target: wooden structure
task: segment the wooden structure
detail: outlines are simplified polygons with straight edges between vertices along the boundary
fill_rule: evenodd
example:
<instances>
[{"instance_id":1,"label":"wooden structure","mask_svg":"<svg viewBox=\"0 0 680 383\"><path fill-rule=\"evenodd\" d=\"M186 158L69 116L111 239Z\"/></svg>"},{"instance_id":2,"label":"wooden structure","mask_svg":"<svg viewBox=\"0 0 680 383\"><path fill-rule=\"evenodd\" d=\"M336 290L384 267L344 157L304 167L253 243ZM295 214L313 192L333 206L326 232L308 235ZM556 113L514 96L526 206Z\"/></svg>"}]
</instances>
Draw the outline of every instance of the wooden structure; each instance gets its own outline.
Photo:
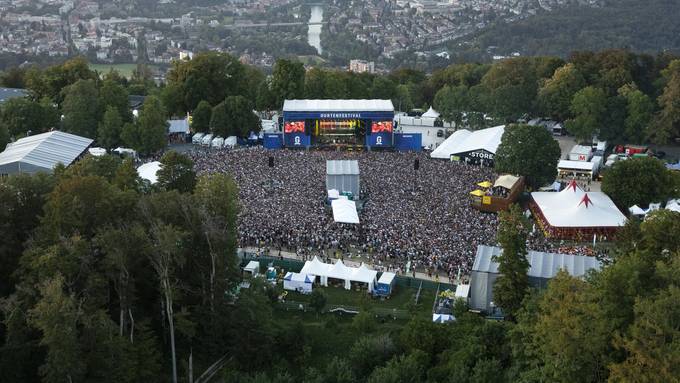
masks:
<instances>
[{"instance_id":1,"label":"wooden structure","mask_svg":"<svg viewBox=\"0 0 680 383\"><path fill-rule=\"evenodd\" d=\"M525 186L525 181L524 177L518 177L510 175L501 175L494 183L492 187L487 188L481 193L475 193L477 190L471 194L471 203L473 207L481 211L488 212L496 212L509 209L510 205L516 201L524 190Z\"/></svg>"}]
</instances>

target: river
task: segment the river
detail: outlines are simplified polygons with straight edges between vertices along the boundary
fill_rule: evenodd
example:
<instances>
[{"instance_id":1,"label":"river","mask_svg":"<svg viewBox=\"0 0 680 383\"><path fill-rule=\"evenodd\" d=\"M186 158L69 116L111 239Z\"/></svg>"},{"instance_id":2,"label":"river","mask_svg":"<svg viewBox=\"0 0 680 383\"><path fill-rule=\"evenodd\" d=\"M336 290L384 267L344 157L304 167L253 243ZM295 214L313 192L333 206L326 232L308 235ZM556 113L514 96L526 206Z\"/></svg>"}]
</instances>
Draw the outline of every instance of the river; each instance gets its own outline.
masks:
<instances>
[{"instance_id":1,"label":"river","mask_svg":"<svg viewBox=\"0 0 680 383\"><path fill-rule=\"evenodd\" d=\"M308 25L308 44L313 47L317 50L318 54L322 54L321 40L320 38L322 27L321 23L316 25ZM311 15L308 23L319 23L323 21L323 7L318 5L313 5L311 8Z\"/></svg>"}]
</instances>

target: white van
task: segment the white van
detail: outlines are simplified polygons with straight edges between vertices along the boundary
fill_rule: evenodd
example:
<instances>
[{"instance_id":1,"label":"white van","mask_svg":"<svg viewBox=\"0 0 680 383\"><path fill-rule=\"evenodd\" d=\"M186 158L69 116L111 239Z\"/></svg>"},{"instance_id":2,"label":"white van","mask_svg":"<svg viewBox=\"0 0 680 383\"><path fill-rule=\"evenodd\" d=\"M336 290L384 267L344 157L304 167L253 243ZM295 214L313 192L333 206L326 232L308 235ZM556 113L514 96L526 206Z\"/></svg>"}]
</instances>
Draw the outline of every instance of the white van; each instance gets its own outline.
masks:
<instances>
[{"instance_id":1,"label":"white van","mask_svg":"<svg viewBox=\"0 0 680 383\"><path fill-rule=\"evenodd\" d=\"M196 133L192 138L192 144L196 145L200 145L205 134L203 133Z\"/></svg>"},{"instance_id":2,"label":"white van","mask_svg":"<svg viewBox=\"0 0 680 383\"><path fill-rule=\"evenodd\" d=\"M212 134L207 134L202 138L201 143L202 146L210 146L211 142L212 142L213 136Z\"/></svg>"},{"instance_id":3,"label":"white van","mask_svg":"<svg viewBox=\"0 0 680 383\"><path fill-rule=\"evenodd\" d=\"M222 148L222 147L224 144L224 138L218 136L212 139L211 146L213 148Z\"/></svg>"}]
</instances>

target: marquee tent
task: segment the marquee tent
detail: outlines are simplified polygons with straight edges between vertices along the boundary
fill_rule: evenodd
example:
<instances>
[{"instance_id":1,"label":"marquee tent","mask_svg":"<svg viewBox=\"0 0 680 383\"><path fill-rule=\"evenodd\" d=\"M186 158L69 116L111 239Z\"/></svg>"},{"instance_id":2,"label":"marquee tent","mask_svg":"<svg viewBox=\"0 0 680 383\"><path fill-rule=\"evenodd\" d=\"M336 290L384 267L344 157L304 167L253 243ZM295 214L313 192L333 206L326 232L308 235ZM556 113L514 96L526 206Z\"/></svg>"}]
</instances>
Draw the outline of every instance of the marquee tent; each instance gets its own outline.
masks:
<instances>
[{"instance_id":1,"label":"marquee tent","mask_svg":"<svg viewBox=\"0 0 680 383\"><path fill-rule=\"evenodd\" d=\"M433 319L431 320L435 323L444 323L455 320L455 316L448 314L433 314Z\"/></svg>"},{"instance_id":2,"label":"marquee tent","mask_svg":"<svg viewBox=\"0 0 680 383\"><path fill-rule=\"evenodd\" d=\"M161 167L161 163L158 161L154 161L142 165L138 167L137 172L140 178L147 180L152 184L156 184L158 179L157 174Z\"/></svg>"},{"instance_id":3,"label":"marquee tent","mask_svg":"<svg viewBox=\"0 0 680 383\"><path fill-rule=\"evenodd\" d=\"M283 282L283 289L288 290L297 291L303 293L311 293L312 289L313 278L301 273L288 272L284 277Z\"/></svg>"},{"instance_id":4,"label":"marquee tent","mask_svg":"<svg viewBox=\"0 0 680 383\"><path fill-rule=\"evenodd\" d=\"M327 190L335 189L342 193L345 192L350 192L355 197L359 197L360 187L360 174L359 165L357 160L328 160L326 163L326 182Z\"/></svg>"},{"instance_id":5,"label":"marquee tent","mask_svg":"<svg viewBox=\"0 0 680 383\"><path fill-rule=\"evenodd\" d=\"M68 166L81 156L92 143L92 139L58 131L52 131L23 138L7 145L4 151L0 153L0 175L8 174L26 173L31 174L39 172L51 173L58 163Z\"/></svg>"},{"instance_id":6,"label":"marquee tent","mask_svg":"<svg viewBox=\"0 0 680 383\"><path fill-rule=\"evenodd\" d=\"M492 161L505 131L505 125L474 131L460 130L455 132L449 137L431 153L431 158L446 159L450 159L454 156L460 157L460 160L468 159L474 161L484 159Z\"/></svg>"},{"instance_id":7,"label":"marquee tent","mask_svg":"<svg viewBox=\"0 0 680 383\"><path fill-rule=\"evenodd\" d=\"M357 211L355 202L347 199L339 198L331 201L331 205L333 212L333 217L335 222L342 223L359 224L359 219Z\"/></svg>"},{"instance_id":8,"label":"marquee tent","mask_svg":"<svg viewBox=\"0 0 680 383\"><path fill-rule=\"evenodd\" d=\"M439 118L440 115L441 114L436 111L430 106L430 108L420 117L427 118L435 118L433 119Z\"/></svg>"},{"instance_id":9,"label":"marquee tent","mask_svg":"<svg viewBox=\"0 0 680 383\"><path fill-rule=\"evenodd\" d=\"M595 235L612 235L625 224L626 218L604 192L584 192L573 180L569 186L560 192L531 192L532 200L529 207L547 236L557 238L572 238L579 239L591 238Z\"/></svg>"},{"instance_id":10,"label":"marquee tent","mask_svg":"<svg viewBox=\"0 0 680 383\"><path fill-rule=\"evenodd\" d=\"M367 283L369 293L373 291L377 275L376 271L363 264L359 267L349 267L342 262L342 260L337 260L335 264L327 264L322 262L315 256L312 261L306 261L300 273L310 276L313 281L319 276L321 286L328 286L328 278L343 280L345 289L351 289L351 282Z\"/></svg>"},{"instance_id":11,"label":"marquee tent","mask_svg":"<svg viewBox=\"0 0 680 383\"><path fill-rule=\"evenodd\" d=\"M259 272L260 263L256 261L251 261L245 266L244 271L251 274L253 276L257 275Z\"/></svg>"}]
</instances>

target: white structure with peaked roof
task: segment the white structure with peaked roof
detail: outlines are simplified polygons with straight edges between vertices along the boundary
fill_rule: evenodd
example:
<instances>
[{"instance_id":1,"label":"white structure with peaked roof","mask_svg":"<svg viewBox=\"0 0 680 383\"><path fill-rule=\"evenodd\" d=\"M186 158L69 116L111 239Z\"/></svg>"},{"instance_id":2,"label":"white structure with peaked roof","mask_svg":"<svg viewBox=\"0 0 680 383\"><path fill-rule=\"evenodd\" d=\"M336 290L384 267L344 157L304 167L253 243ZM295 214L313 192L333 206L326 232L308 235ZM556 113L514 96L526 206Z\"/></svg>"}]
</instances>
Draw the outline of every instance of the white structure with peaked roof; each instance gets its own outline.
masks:
<instances>
[{"instance_id":1,"label":"white structure with peaked roof","mask_svg":"<svg viewBox=\"0 0 680 383\"><path fill-rule=\"evenodd\" d=\"M58 131L49 132L23 138L13 143L7 145L6 149L0 154L0 175L5 174L28 173L44 172L51 173L58 162L68 166L84 153L92 143L92 139Z\"/></svg>"},{"instance_id":2,"label":"white structure with peaked roof","mask_svg":"<svg viewBox=\"0 0 680 383\"><path fill-rule=\"evenodd\" d=\"M326 190L337 189L340 193L347 192L352 193L353 197L358 198L360 190L360 174L358 160L326 160Z\"/></svg>"},{"instance_id":3,"label":"white structure with peaked roof","mask_svg":"<svg viewBox=\"0 0 680 383\"><path fill-rule=\"evenodd\" d=\"M456 161L478 163L483 161L491 165L505 130L505 125L494 127L475 131L463 130L459 130L455 132L449 137L431 153L431 158L448 159Z\"/></svg>"},{"instance_id":4,"label":"white structure with peaked roof","mask_svg":"<svg viewBox=\"0 0 680 383\"><path fill-rule=\"evenodd\" d=\"M530 206L533 214L548 236L560 238L575 238L581 236L584 240L595 235L610 235L625 224L626 218L605 193L601 192L584 192L573 180L565 189L559 192L533 192Z\"/></svg>"},{"instance_id":5,"label":"white structure with peaked roof","mask_svg":"<svg viewBox=\"0 0 680 383\"><path fill-rule=\"evenodd\" d=\"M359 218L357 211L355 202L347 199L338 198L331 201L332 210L333 214L334 222L341 223L358 224L360 223Z\"/></svg>"},{"instance_id":6,"label":"white structure with peaked roof","mask_svg":"<svg viewBox=\"0 0 680 383\"><path fill-rule=\"evenodd\" d=\"M351 282L367 283L368 292L372 292L376 284L377 271L371 269L366 265L362 263L360 267L349 267L342 262L342 260L337 260L335 264L328 264L321 262L316 256L310 261L306 261L300 273L310 276L315 280L319 276L319 283L324 286L328 286L328 278L344 281L343 287L349 290L351 287Z\"/></svg>"},{"instance_id":7,"label":"white structure with peaked roof","mask_svg":"<svg viewBox=\"0 0 680 383\"><path fill-rule=\"evenodd\" d=\"M157 174L161 167L161 163L158 161L154 161L152 162L146 163L142 165L137 168L137 172L140 178L147 180L152 184L156 184L158 179Z\"/></svg>"}]
</instances>

